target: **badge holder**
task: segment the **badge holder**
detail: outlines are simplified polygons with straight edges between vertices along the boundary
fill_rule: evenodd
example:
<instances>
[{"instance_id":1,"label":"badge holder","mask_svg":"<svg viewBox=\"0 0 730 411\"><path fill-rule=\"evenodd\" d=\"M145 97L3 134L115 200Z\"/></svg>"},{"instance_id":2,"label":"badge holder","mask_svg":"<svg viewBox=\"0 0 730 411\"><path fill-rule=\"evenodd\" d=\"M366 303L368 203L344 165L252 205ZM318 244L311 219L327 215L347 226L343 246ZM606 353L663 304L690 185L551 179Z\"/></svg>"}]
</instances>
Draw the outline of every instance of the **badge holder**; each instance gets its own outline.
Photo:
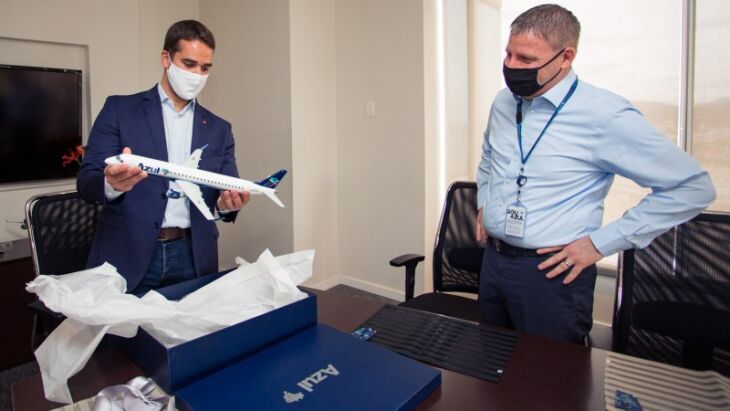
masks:
<instances>
[{"instance_id":1,"label":"badge holder","mask_svg":"<svg viewBox=\"0 0 730 411\"><path fill-rule=\"evenodd\" d=\"M525 226L526 222L527 210L523 203L520 202L521 188L527 183L527 178L523 174L524 168L521 168L520 174L516 181L518 186L517 197L516 201L508 206L506 210L505 235L518 238L524 237Z\"/></svg>"}]
</instances>

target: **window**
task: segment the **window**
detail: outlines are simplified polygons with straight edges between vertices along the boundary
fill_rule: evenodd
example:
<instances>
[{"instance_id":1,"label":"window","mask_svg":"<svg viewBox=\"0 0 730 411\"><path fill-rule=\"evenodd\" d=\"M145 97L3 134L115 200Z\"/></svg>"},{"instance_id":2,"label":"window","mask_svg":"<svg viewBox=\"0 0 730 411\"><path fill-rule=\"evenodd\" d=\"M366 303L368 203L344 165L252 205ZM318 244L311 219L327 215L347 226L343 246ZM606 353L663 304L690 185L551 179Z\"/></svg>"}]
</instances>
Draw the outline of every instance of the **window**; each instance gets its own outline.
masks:
<instances>
[{"instance_id":1,"label":"window","mask_svg":"<svg viewBox=\"0 0 730 411\"><path fill-rule=\"evenodd\" d=\"M728 86L726 57L730 49L727 39L730 34L730 27L727 23L730 18L730 10L726 0L704 0L696 2L695 39L695 48L694 103L692 117L691 153L711 175L717 192L717 199L710 209L717 211L730 212L730 165L727 160L730 156L730 145L727 141L730 137L730 90Z\"/></svg>"}]
</instances>

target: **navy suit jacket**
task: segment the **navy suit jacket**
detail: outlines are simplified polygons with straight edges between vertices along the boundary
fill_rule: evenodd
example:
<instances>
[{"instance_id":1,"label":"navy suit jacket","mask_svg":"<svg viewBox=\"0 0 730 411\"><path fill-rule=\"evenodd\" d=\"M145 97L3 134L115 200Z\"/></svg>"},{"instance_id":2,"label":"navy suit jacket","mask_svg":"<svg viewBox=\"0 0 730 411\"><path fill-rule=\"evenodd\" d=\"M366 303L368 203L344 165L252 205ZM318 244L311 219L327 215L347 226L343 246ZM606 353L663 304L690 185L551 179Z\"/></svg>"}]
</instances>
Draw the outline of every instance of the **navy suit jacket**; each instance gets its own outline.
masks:
<instances>
[{"instance_id":1,"label":"navy suit jacket","mask_svg":"<svg viewBox=\"0 0 730 411\"><path fill-rule=\"evenodd\" d=\"M126 279L128 291L134 289L144 276L155 250L167 202L168 179L150 175L128 192L109 202L104 193L104 160L108 157L121 153L124 147L130 147L134 154L166 161L168 157L161 104L156 85L151 90L128 96L112 96L107 99L91 130L83 163L77 178L77 188L82 198L88 202L105 205L96 231L86 267L95 267L106 261L115 266ZM234 142L230 124L196 103L193 129L191 150L207 145L199 162L200 169L238 177L234 154ZM196 207L190 206L193 257L198 276L218 272L217 240L219 233L214 222L205 219ZM217 200L220 191L211 188L201 187L205 201L212 208ZM234 212L224 220L231 221L236 218Z\"/></svg>"}]
</instances>

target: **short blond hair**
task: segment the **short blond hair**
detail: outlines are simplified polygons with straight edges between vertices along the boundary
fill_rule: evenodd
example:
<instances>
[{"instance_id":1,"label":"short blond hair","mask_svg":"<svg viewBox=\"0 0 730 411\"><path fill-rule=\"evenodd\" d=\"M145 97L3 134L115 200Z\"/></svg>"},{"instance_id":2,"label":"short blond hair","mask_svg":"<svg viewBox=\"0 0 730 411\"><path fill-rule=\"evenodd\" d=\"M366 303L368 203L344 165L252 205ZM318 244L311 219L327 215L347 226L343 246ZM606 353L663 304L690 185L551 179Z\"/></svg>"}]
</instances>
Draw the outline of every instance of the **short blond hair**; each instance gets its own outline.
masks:
<instances>
[{"instance_id":1,"label":"short blond hair","mask_svg":"<svg viewBox=\"0 0 730 411\"><path fill-rule=\"evenodd\" d=\"M577 49L580 33L580 24L578 20L572 12L556 4L543 4L532 8L522 13L511 23L510 30L510 36L521 34L531 34L541 38L546 41L556 50L568 47L572 47Z\"/></svg>"}]
</instances>

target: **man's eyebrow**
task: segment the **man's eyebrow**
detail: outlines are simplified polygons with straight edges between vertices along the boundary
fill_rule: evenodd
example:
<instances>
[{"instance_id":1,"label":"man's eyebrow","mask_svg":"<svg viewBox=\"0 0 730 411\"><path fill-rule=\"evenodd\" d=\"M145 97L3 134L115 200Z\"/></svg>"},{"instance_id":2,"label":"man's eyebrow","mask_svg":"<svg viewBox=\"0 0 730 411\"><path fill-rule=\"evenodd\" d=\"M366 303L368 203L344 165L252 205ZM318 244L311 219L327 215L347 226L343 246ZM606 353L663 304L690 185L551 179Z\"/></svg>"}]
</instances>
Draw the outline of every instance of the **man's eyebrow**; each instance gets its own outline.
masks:
<instances>
[{"instance_id":1,"label":"man's eyebrow","mask_svg":"<svg viewBox=\"0 0 730 411\"><path fill-rule=\"evenodd\" d=\"M513 53L514 56L520 59L527 60L539 60L539 57L534 55L522 53Z\"/></svg>"},{"instance_id":2,"label":"man's eyebrow","mask_svg":"<svg viewBox=\"0 0 730 411\"><path fill-rule=\"evenodd\" d=\"M538 57L534 55L526 54L522 52L512 52L508 49L504 49L506 54L511 54L511 55L520 59L527 60L539 60L539 57Z\"/></svg>"},{"instance_id":3,"label":"man's eyebrow","mask_svg":"<svg viewBox=\"0 0 730 411\"><path fill-rule=\"evenodd\" d=\"M182 58L181 60L186 64L197 65L200 63L197 60L189 58ZM211 63L208 63L204 64L200 64L202 68L203 67L208 68L212 67L213 64Z\"/></svg>"}]
</instances>

